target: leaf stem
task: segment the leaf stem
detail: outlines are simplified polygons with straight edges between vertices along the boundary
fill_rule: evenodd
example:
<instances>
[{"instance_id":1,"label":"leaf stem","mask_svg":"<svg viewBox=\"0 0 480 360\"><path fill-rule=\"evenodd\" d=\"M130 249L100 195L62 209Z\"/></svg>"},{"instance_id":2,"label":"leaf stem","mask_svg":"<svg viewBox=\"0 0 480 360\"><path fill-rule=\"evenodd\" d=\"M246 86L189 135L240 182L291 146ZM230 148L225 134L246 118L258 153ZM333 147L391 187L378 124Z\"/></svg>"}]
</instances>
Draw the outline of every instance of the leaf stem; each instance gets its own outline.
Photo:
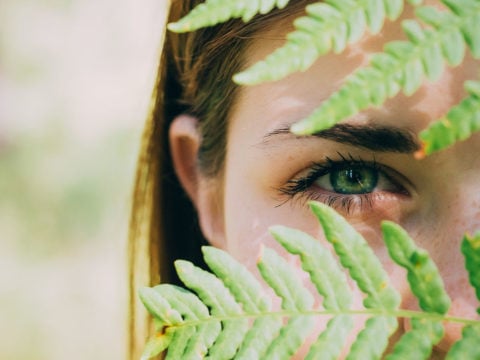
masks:
<instances>
[{"instance_id":1,"label":"leaf stem","mask_svg":"<svg viewBox=\"0 0 480 360\"><path fill-rule=\"evenodd\" d=\"M204 324L208 322L231 321L248 318L253 319L264 317L286 317L284 318L303 316L323 316L356 315L385 316L401 318L411 318L424 319L464 324L465 325L480 325L480 319L475 319L444 315L438 313L434 313L401 309L393 310L361 309L359 310L310 310L278 311L255 313L250 313L236 314L221 316L212 316L194 321L187 321L166 327L172 328L190 326L196 326Z\"/></svg>"}]
</instances>

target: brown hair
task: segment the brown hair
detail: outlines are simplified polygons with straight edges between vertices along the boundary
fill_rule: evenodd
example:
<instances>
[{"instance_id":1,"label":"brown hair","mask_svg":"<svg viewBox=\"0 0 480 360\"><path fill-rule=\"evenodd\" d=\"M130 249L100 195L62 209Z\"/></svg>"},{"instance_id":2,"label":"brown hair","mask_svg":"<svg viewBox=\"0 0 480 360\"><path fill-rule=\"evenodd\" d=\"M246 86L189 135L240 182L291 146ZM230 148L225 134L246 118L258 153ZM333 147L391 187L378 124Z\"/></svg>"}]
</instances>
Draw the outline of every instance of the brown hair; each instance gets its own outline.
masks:
<instances>
[{"instance_id":1,"label":"brown hair","mask_svg":"<svg viewBox=\"0 0 480 360\"><path fill-rule=\"evenodd\" d=\"M187 113L199 118L199 131L202 137L198 158L198 166L205 176L217 176L221 173L225 156L228 117L238 88L231 80L233 74L241 69L243 57L251 38L269 25L304 9L309 0L299 0L285 9L273 11L267 15L259 16L247 24L237 20L185 34L166 32L152 104L153 109L144 129L135 182L128 251L129 261L129 354L131 359L139 358L139 348L147 335L149 326L145 319L145 314L138 302L136 293L139 286L150 286L162 282L178 283L172 261L180 257L202 265L199 248L206 242L199 228L194 208L182 189L176 176L171 159L168 138L168 129L172 120L180 114ZM171 0L168 22L173 22L187 14L201 0Z\"/></svg>"}]
</instances>

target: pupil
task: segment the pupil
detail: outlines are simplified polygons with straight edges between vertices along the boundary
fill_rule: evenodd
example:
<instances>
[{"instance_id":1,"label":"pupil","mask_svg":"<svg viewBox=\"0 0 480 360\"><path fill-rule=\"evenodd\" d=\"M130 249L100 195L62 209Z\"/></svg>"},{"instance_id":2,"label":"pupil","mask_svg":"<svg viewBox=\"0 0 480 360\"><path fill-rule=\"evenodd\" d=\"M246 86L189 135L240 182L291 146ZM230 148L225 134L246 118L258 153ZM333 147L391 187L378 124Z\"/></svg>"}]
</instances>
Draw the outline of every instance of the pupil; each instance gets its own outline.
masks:
<instances>
[{"instance_id":1,"label":"pupil","mask_svg":"<svg viewBox=\"0 0 480 360\"><path fill-rule=\"evenodd\" d=\"M361 168L348 168L336 170L330 173L330 178L331 184L335 192L345 194L356 194L369 193L373 191L377 185L378 181L378 173L375 169Z\"/></svg>"}]
</instances>

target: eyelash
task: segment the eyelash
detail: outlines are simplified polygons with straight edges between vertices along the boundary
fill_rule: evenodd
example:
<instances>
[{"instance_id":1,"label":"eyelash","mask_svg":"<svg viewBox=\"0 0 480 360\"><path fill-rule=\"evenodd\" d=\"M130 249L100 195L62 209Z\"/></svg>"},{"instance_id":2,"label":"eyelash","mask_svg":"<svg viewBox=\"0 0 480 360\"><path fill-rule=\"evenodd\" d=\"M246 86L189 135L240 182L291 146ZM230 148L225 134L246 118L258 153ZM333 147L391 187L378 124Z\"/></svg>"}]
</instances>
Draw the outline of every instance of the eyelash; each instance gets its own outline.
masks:
<instances>
[{"instance_id":1,"label":"eyelash","mask_svg":"<svg viewBox=\"0 0 480 360\"><path fill-rule=\"evenodd\" d=\"M306 175L296 179L291 179L283 186L278 188L279 194L287 196L287 199L276 207L280 206L291 200L301 200L305 202L312 200L320 201L334 208L339 209L347 214L357 209L361 211L372 208L379 192L374 192L354 194L344 194L332 192L328 193L316 191L312 187L316 180L337 170L350 167L355 168L367 168L371 170L377 171L399 188L399 193L407 194L408 192L391 177L387 173L388 169L374 161L365 161L360 158L355 158L349 153L347 157L338 152L340 160L336 160L326 157L323 163L314 162Z\"/></svg>"}]
</instances>

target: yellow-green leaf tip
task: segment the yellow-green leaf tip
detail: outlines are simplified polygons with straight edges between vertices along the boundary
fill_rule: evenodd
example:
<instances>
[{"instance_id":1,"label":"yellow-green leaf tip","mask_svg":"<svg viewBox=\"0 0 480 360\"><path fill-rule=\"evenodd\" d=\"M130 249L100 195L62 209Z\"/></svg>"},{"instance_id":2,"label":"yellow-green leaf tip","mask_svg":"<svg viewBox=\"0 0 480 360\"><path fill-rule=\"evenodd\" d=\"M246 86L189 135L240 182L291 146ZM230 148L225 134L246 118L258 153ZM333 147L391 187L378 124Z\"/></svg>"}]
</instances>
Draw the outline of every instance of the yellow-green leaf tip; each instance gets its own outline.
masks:
<instances>
[{"instance_id":1,"label":"yellow-green leaf tip","mask_svg":"<svg viewBox=\"0 0 480 360\"><path fill-rule=\"evenodd\" d=\"M258 83L254 76L250 75L252 74L247 70L236 74L232 78L235 83L239 85L254 85Z\"/></svg>"},{"instance_id":2,"label":"yellow-green leaf tip","mask_svg":"<svg viewBox=\"0 0 480 360\"><path fill-rule=\"evenodd\" d=\"M329 223L327 222L332 221L337 217L338 217L336 213L332 208L325 204L317 201L311 201L307 203L310 207L312 211L319 219L322 223Z\"/></svg>"},{"instance_id":3,"label":"yellow-green leaf tip","mask_svg":"<svg viewBox=\"0 0 480 360\"><path fill-rule=\"evenodd\" d=\"M301 122L294 123L290 128L290 130L293 134L298 135L308 135L314 132L313 126L312 126L310 122L304 121L299 121Z\"/></svg>"},{"instance_id":4,"label":"yellow-green leaf tip","mask_svg":"<svg viewBox=\"0 0 480 360\"><path fill-rule=\"evenodd\" d=\"M167 29L173 32L178 33L182 33L190 31L190 24L187 22L178 21L178 22L171 23L167 24Z\"/></svg>"}]
</instances>

